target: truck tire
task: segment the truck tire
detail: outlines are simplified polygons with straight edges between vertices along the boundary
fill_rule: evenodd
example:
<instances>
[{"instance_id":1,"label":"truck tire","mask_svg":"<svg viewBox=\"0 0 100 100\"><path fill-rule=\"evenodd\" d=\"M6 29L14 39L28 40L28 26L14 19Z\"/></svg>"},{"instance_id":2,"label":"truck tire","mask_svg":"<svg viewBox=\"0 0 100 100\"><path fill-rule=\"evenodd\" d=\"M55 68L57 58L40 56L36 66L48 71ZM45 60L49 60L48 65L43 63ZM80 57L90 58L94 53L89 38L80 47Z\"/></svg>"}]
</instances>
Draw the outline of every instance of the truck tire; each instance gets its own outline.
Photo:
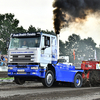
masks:
<instances>
[{"instance_id":1,"label":"truck tire","mask_svg":"<svg viewBox=\"0 0 100 100\"><path fill-rule=\"evenodd\" d=\"M80 88L82 86L83 80L81 74L76 74L74 80L74 85L76 88Z\"/></svg>"},{"instance_id":2,"label":"truck tire","mask_svg":"<svg viewBox=\"0 0 100 100\"><path fill-rule=\"evenodd\" d=\"M25 83L25 79L24 81L23 79L18 77L14 77L14 81L16 84L23 85Z\"/></svg>"},{"instance_id":3,"label":"truck tire","mask_svg":"<svg viewBox=\"0 0 100 100\"><path fill-rule=\"evenodd\" d=\"M42 80L42 84L47 87L51 87L53 85L54 81L54 73L50 70L49 69L46 73L45 79L44 77Z\"/></svg>"},{"instance_id":4,"label":"truck tire","mask_svg":"<svg viewBox=\"0 0 100 100\"><path fill-rule=\"evenodd\" d=\"M93 70L95 71L90 71L89 79L90 85L91 86L98 86L100 83L100 76L99 78L100 74L100 71L97 71Z\"/></svg>"}]
</instances>

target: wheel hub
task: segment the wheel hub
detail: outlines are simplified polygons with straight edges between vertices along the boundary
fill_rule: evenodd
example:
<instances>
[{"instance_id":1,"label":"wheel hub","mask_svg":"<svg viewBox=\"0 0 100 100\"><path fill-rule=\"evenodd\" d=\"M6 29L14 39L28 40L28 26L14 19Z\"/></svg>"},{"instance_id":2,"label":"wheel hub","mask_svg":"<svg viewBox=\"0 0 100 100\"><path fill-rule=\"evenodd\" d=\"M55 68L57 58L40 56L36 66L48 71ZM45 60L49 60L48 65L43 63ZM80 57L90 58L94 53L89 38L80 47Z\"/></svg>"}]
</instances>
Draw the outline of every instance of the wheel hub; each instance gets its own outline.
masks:
<instances>
[{"instance_id":1,"label":"wheel hub","mask_svg":"<svg viewBox=\"0 0 100 100\"><path fill-rule=\"evenodd\" d=\"M51 74L49 73L47 76L47 82L49 85L52 81L52 79L53 79Z\"/></svg>"},{"instance_id":2,"label":"wheel hub","mask_svg":"<svg viewBox=\"0 0 100 100\"><path fill-rule=\"evenodd\" d=\"M78 79L76 81L78 87L80 84L80 79Z\"/></svg>"}]
</instances>

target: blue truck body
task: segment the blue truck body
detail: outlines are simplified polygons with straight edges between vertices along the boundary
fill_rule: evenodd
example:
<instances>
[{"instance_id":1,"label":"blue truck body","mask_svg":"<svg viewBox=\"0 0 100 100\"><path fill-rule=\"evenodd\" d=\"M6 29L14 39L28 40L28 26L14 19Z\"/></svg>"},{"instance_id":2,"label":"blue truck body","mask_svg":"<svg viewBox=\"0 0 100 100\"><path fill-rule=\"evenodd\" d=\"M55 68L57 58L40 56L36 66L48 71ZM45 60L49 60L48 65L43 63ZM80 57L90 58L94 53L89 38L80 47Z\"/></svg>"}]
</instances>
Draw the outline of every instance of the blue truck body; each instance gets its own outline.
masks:
<instances>
[{"instance_id":1,"label":"blue truck body","mask_svg":"<svg viewBox=\"0 0 100 100\"><path fill-rule=\"evenodd\" d=\"M76 73L80 72L81 73L85 72L82 70L75 70L75 66L71 65L63 64L59 63L59 64L55 66L56 74L56 79L57 81L70 82L74 82L74 78L76 74Z\"/></svg>"},{"instance_id":2,"label":"blue truck body","mask_svg":"<svg viewBox=\"0 0 100 100\"><path fill-rule=\"evenodd\" d=\"M45 78L46 70L47 69L41 69L40 70L39 65L24 65L26 66L18 65L20 66L14 65L8 65L8 67L13 67L13 69L9 69L8 72L8 76L12 77L23 76L23 77L25 76L29 76L32 77L30 76L34 77ZM82 73L85 71L81 70L76 70L75 67L76 66L64 64L59 63L55 65L53 65L53 66L55 70L55 77L56 81L67 82L74 82L74 78L77 72L78 73ZM34 67L38 67L37 69L33 69L33 70L30 68L34 66ZM20 68L17 68L18 67Z\"/></svg>"}]
</instances>

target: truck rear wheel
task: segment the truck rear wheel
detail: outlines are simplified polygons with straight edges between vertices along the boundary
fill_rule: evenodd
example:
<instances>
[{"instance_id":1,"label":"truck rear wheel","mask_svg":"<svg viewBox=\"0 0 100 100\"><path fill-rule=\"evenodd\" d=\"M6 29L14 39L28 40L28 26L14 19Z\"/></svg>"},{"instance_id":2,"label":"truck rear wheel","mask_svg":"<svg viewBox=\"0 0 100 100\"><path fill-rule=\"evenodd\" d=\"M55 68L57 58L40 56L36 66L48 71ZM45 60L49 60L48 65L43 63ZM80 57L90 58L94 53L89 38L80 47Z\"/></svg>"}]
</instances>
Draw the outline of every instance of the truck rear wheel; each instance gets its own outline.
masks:
<instances>
[{"instance_id":1,"label":"truck rear wheel","mask_svg":"<svg viewBox=\"0 0 100 100\"><path fill-rule=\"evenodd\" d=\"M23 79L18 77L14 77L14 79L15 83L21 85L25 83L25 79L24 81Z\"/></svg>"},{"instance_id":2,"label":"truck rear wheel","mask_svg":"<svg viewBox=\"0 0 100 100\"><path fill-rule=\"evenodd\" d=\"M89 79L91 87L92 86L96 86L100 84L100 71L98 71L92 70L94 71L90 71Z\"/></svg>"},{"instance_id":3,"label":"truck rear wheel","mask_svg":"<svg viewBox=\"0 0 100 100\"><path fill-rule=\"evenodd\" d=\"M53 85L54 81L54 73L50 70L49 69L46 73L46 75L44 79L42 79L42 84L47 87L51 87Z\"/></svg>"},{"instance_id":4,"label":"truck rear wheel","mask_svg":"<svg viewBox=\"0 0 100 100\"><path fill-rule=\"evenodd\" d=\"M81 87L82 85L83 80L81 75L80 74L76 74L74 80L74 86L77 88Z\"/></svg>"}]
</instances>

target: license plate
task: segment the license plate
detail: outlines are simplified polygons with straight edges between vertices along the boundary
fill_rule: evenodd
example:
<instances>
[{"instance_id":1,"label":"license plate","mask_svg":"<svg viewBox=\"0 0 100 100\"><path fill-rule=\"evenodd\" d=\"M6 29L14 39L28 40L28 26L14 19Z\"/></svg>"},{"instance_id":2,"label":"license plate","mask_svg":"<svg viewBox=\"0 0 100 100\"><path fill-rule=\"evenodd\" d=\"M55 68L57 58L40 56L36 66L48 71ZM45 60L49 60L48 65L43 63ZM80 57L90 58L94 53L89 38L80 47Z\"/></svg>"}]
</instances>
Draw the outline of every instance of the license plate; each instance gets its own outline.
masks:
<instances>
[{"instance_id":1,"label":"license plate","mask_svg":"<svg viewBox=\"0 0 100 100\"><path fill-rule=\"evenodd\" d=\"M26 72L17 72L17 74L26 74Z\"/></svg>"},{"instance_id":2,"label":"license plate","mask_svg":"<svg viewBox=\"0 0 100 100\"><path fill-rule=\"evenodd\" d=\"M16 70L19 72L24 72L26 70Z\"/></svg>"}]
</instances>

